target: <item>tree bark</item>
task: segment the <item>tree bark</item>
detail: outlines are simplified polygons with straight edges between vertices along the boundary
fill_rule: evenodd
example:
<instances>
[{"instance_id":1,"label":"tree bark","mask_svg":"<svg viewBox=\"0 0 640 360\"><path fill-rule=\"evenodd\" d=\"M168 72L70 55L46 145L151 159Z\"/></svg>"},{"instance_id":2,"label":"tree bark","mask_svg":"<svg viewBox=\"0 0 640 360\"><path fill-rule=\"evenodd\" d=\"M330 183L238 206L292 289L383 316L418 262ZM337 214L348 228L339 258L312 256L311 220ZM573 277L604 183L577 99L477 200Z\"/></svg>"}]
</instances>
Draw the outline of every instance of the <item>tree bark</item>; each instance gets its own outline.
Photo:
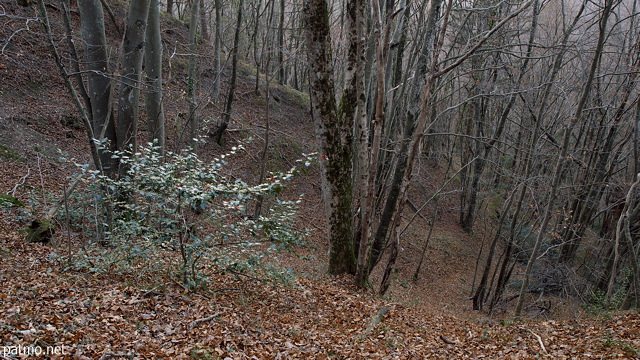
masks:
<instances>
[{"instance_id":1,"label":"tree bark","mask_svg":"<svg viewBox=\"0 0 640 360\"><path fill-rule=\"evenodd\" d=\"M240 0L238 7L238 13L232 52L232 61L231 78L229 84L229 89L226 103L224 116L214 136L215 142L222 146L222 141L223 135L229 124L231 117L232 103L233 105L237 76L238 55L240 32L241 29L244 1Z\"/></svg>"},{"instance_id":2,"label":"tree bark","mask_svg":"<svg viewBox=\"0 0 640 360\"><path fill-rule=\"evenodd\" d=\"M166 11L169 15L173 15L173 10L174 0L167 0L166 7Z\"/></svg>"},{"instance_id":3,"label":"tree bark","mask_svg":"<svg viewBox=\"0 0 640 360\"><path fill-rule=\"evenodd\" d=\"M103 144L103 148L98 150L102 164L102 168L107 176L115 177L116 164L112 158L112 154L116 149L117 142L114 119L111 112L111 80L108 74L108 62L107 47L104 23L104 14L100 0L79 0L78 5L81 21L82 37L86 47L86 66L89 71L88 78L88 93L91 104L90 110L91 128L94 136L101 141L106 140Z\"/></svg>"},{"instance_id":4,"label":"tree bark","mask_svg":"<svg viewBox=\"0 0 640 360\"><path fill-rule=\"evenodd\" d=\"M305 0L304 7L305 28L307 43L307 53L309 65L309 82L311 103L317 138L319 143L321 169L323 185L323 195L325 202L329 233L329 274L354 273L356 268L352 219L352 158L353 154L352 131L357 100L355 86L348 86L341 99L340 104L336 104L332 64L329 12L326 0ZM357 81L353 75L353 81Z\"/></svg>"},{"instance_id":5,"label":"tree bark","mask_svg":"<svg viewBox=\"0 0 640 360\"><path fill-rule=\"evenodd\" d=\"M280 85L285 85L286 81L286 77L284 57L284 47L285 49L284 40L285 12L285 0L280 0L279 14L278 37L278 65L279 69L278 74L278 81Z\"/></svg>"},{"instance_id":6,"label":"tree bark","mask_svg":"<svg viewBox=\"0 0 640 360\"><path fill-rule=\"evenodd\" d=\"M162 46L160 30L159 11L159 4L158 0L150 0L150 7L148 17L148 23L146 33L145 65L146 79L149 91L146 97L146 108L148 120L148 141L157 145L162 155L165 151L165 122L162 101L163 90L162 87Z\"/></svg>"},{"instance_id":7,"label":"tree bark","mask_svg":"<svg viewBox=\"0 0 640 360\"><path fill-rule=\"evenodd\" d=\"M197 102L197 89L198 85L197 62L197 43L198 21L200 10L200 0L193 0L191 3L191 13L189 27L189 60L187 86L187 97L189 100L189 138L188 143L191 149L196 149L199 126L199 116Z\"/></svg>"},{"instance_id":8,"label":"tree bark","mask_svg":"<svg viewBox=\"0 0 640 360\"><path fill-rule=\"evenodd\" d=\"M222 72L221 65L221 49L222 23L222 0L214 0L215 10L215 22L214 45L213 64L214 82L211 95L212 101L217 101L220 93L220 88Z\"/></svg>"},{"instance_id":9,"label":"tree bark","mask_svg":"<svg viewBox=\"0 0 640 360\"><path fill-rule=\"evenodd\" d=\"M137 147L138 113L139 95L145 39L146 28L148 16L150 0L132 0L130 4L123 44L122 76L119 94L119 99L117 125L117 147L119 151L122 151L135 153ZM120 167L119 171L120 175L124 175L125 169Z\"/></svg>"},{"instance_id":10,"label":"tree bark","mask_svg":"<svg viewBox=\"0 0 640 360\"><path fill-rule=\"evenodd\" d=\"M200 0L199 9L199 15L202 38L208 42L210 40L209 29L209 23L207 20L207 14L204 0Z\"/></svg>"}]
</instances>

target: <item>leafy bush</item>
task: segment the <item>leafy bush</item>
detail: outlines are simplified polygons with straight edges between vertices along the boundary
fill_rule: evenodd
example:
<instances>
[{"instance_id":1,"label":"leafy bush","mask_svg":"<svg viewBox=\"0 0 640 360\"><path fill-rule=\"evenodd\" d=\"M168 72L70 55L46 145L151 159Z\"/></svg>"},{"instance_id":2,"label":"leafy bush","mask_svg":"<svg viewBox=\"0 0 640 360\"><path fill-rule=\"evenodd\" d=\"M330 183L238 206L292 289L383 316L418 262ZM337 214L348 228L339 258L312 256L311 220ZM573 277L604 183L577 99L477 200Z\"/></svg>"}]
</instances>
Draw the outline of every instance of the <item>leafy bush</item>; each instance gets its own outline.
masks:
<instances>
[{"instance_id":1,"label":"leafy bush","mask_svg":"<svg viewBox=\"0 0 640 360\"><path fill-rule=\"evenodd\" d=\"M298 243L305 234L293 226L301 197L294 201L280 199L278 195L284 190L284 184L300 171L295 166L286 172L272 174L265 183L252 186L239 179L233 180L223 174L226 159L242 148L237 148L208 162L201 161L194 152L174 153L169 151L163 158L157 148L150 144L133 155L120 152L113 155L127 171L117 179L112 179L83 165L78 164L94 197L113 209L114 216L105 235L108 249L94 248L87 252L85 262L75 264L87 266L92 270L127 272L139 275L150 271L167 270L174 275L178 275L185 286L194 287L204 285L199 269L203 263L238 267L240 262L245 262L240 268L249 268L260 262L261 255L251 251L252 245L268 241L283 248ZM272 195L276 204L268 210L267 216L252 217L247 214L247 208L256 198ZM176 256L163 256L168 251L177 251L180 259L178 267L170 262ZM310 155L301 161L306 166L310 165ZM102 212L102 221L107 222L106 212Z\"/></svg>"},{"instance_id":2,"label":"leafy bush","mask_svg":"<svg viewBox=\"0 0 640 360\"><path fill-rule=\"evenodd\" d=\"M20 207L24 207L25 205L18 199L10 195L6 194L0 194L0 208Z\"/></svg>"}]
</instances>

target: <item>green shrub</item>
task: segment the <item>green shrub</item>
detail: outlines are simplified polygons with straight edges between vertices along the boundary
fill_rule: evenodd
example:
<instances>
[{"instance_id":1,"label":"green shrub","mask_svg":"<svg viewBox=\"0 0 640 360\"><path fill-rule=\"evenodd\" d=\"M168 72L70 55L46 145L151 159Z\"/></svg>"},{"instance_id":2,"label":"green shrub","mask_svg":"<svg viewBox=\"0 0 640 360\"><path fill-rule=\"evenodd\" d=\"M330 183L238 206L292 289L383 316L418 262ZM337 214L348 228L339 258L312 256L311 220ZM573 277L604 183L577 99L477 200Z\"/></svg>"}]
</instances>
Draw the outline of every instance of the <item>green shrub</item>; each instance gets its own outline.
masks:
<instances>
[{"instance_id":1,"label":"green shrub","mask_svg":"<svg viewBox=\"0 0 640 360\"><path fill-rule=\"evenodd\" d=\"M199 269L212 264L221 267L231 267L235 270L252 268L259 264L263 254L252 250L253 245L268 241L284 248L298 243L306 233L296 230L293 224L301 197L294 201L278 198L286 182L299 172L296 166L285 172L272 174L265 183L252 186L239 179L231 179L222 174L227 159L241 148L233 148L230 153L222 155L210 162L202 162L194 152L168 153L162 158L157 147L150 145L132 155L120 152L113 155L127 170L125 175L113 180L78 163L93 198L112 208L114 215L103 240L109 248L93 247L85 260L75 263L95 271L115 271L136 274L161 271L178 277L185 286L191 288L207 285ZM257 218L247 215L247 207L258 197L273 196L276 204L264 215ZM179 265L174 264L176 256L165 256L167 251L178 253ZM102 221L107 222L106 212L100 211ZM308 167L310 157L301 161Z\"/></svg>"}]
</instances>

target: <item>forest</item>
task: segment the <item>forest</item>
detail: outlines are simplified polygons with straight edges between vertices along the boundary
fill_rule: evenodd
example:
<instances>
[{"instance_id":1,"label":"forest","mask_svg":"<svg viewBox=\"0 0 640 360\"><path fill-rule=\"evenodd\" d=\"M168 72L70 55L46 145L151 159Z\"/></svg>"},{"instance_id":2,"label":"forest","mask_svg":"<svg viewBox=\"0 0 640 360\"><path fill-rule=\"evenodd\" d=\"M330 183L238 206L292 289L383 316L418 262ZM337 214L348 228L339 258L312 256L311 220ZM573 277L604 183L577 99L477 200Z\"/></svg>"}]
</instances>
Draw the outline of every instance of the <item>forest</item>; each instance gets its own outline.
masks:
<instances>
[{"instance_id":1,"label":"forest","mask_svg":"<svg viewBox=\"0 0 640 360\"><path fill-rule=\"evenodd\" d=\"M640 358L640 83L640 0L76 0L6 0L0 3L0 299L0 359L37 357L74 359L155 358L250 359L275 358Z\"/></svg>"}]
</instances>

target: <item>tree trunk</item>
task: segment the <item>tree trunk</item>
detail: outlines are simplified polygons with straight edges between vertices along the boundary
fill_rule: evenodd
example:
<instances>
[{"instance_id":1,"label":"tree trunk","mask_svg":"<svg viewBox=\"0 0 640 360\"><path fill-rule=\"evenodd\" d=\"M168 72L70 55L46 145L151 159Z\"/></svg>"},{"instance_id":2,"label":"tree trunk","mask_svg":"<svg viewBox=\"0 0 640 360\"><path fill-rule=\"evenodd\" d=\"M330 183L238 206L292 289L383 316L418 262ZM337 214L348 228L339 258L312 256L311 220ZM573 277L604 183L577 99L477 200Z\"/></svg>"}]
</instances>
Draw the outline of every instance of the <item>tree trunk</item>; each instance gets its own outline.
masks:
<instances>
[{"instance_id":1,"label":"tree trunk","mask_svg":"<svg viewBox=\"0 0 640 360\"><path fill-rule=\"evenodd\" d=\"M199 9L200 0L193 0L191 3L191 13L189 27L189 61L187 87L187 97L189 100L189 145L194 151L196 148L199 126L199 115L197 107L197 97L198 75L196 70L197 64L197 40Z\"/></svg>"},{"instance_id":2,"label":"tree trunk","mask_svg":"<svg viewBox=\"0 0 640 360\"><path fill-rule=\"evenodd\" d=\"M209 28L209 23L207 20L207 14L204 0L200 0L199 9L200 26L201 30L202 38L208 42L209 39L210 41Z\"/></svg>"},{"instance_id":3,"label":"tree trunk","mask_svg":"<svg viewBox=\"0 0 640 360\"><path fill-rule=\"evenodd\" d=\"M372 221L377 201L377 195L376 180L381 147L382 128L385 120L385 69L388 50L388 41L390 30L389 18L385 27L383 28L381 11L378 2L374 0L373 7L373 14L376 31L379 37L377 42L376 55L376 84L374 104L375 108L375 113L370 126L370 131L372 136L369 148L369 157L361 167L365 180L361 186L363 186L363 198L361 202L361 223L358 260L358 267L356 275L356 283L360 286L364 286L368 276L370 256L373 243L371 236ZM361 150L367 150L368 135L360 145Z\"/></svg>"},{"instance_id":4,"label":"tree trunk","mask_svg":"<svg viewBox=\"0 0 640 360\"><path fill-rule=\"evenodd\" d=\"M635 257L635 250L629 229L629 220L634 200L635 194L634 195L635 189L640 185L640 174L638 174L636 181L632 184L627 193L625 200L625 206L618 220L616 228L614 250L614 258L612 268L605 298L605 302L607 306L611 306L611 299L618 271L619 259L620 256L619 247L624 237L626 237L631 247L627 250L631 253L632 263L635 271L637 271L637 263ZM636 276L634 273L633 279L634 287L636 282Z\"/></svg>"},{"instance_id":5,"label":"tree trunk","mask_svg":"<svg viewBox=\"0 0 640 360\"><path fill-rule=\"evenodd\" d=\"M138 114L139 92L142 69L142 65L145 41L145 35L149 9L149 0L131 0L127 21L127 26L124 37L123 44L122 76L119 94L119 99L117 125L117 147L119 151L123 151L135 153L137 146ZM120 175L124 174L125 169L121 168L119 170Z\"/></svg>"},{"instance_id":6,"label":"tree trunk","mask_svg":"<svg viewBox=\"0 0 640 360\"><path fill-rule=\"evenodd\" d=\"M260 157L260 173L258 181L258 184L262 184L264 181L266 173L269 145L270 137L270 82L269 68L271 57L272 56L268 55L265 70L265 82L266 86L265 93L266 106L265 113L265 126L264 145ZM260 217L264 200L264 196L262 194L257 196L256 203L254 210L253 218L257 219Z\"/></svg>"},{"instance_id":7,"label":"tree trunk","mask_svg":"<svg viewBox=\"0 0 640 360\"><path fill-rule=\"evenodd\" d=\"M410 141L415 129L420 110L420 98L423 84L427 74L428 66L428 60L431 55L431 47L437 34L437 24L443 0L436 0L431 6L427 21L427 31L422 53L419 56L415 77L417 80L410 92L410 98L405 115L404 131L401 135L401 143L398 154L398 158L378 225L375 232L369 263L369 271L370 273L381 257L389 232L393 216L398 206L402 181L407 165Z\"/></svg>"},{"instance_id":8,"label":"tree trunk","mask_svg":"<svg viewBox=\"0 0 640 360\"><path fill-rule=\"evenodd\" d=\"M166 11L169 15L173 15L173 10L174 0L167 0L166 9Z\"/></svg>"},{"instance_id":9,"label":"tree trunk","mask_svg":"<svg viewBox=\"0 0 640 360\"><path fill-rule=\"evenodd\" d=\"M221 65L221 53L222 19L221 8L222 4L222 0L214 0L215 6L215 26L214 43L213 66L213 72L215 77L211 95L212 101L216 101L219 97L222 72Z\"/></svg>"},{"instance_id":10,"label":"tree trunk","mask_svg":"<svg viewBox=\"0 0 640 360\"><path fill-rule=\"evenodd\" d=\"M165 153L165 122L162 103L162 48L159 17L159 4L158 0L150 0L150 5L146 35L145 63L146 81L149 87L149 91L146 97L146 106L148 122L148 141L158 146L161 154Z\"/></svg>"},{"instance_id":11,"label":"tree trunk","mask_svg":"<svg viewBox=\"0 0 640 360\"><path fill-rule=\"evenodd\" d=\"M244 1L240 0L238 7L238 13L232 52L232 68L228 94L226 103L224 116L214 136L215 142L222 146L222 137L228 126L231 118L231 112L234 99L235 90L237 78L237 73L238 55L240 31L242 22L243 6Z\"/></svg>"},{"instance_id":12,"label":"tree trunk","mask_svg":"<svg viewBox=\"0 0 640 360\"><path fill-rule=\"evenodd\" d=\"M85 85L83 81L79 58L75 44L72 40L73 39L71 23L68 6L66 0L60 0L60 4L62 8L62 15L66 33L65 34L65 38L70 52L73 69L76 74L74 76L78 89L79 95L81 95L89 114L92 114L91 109L91 100L87 92ZM104 23L104 18L102 18L102 22Z\"/></svg>"},{"instance_id":13,"label":"tree trunk","mask_svg":"<svg viewBox=\"0 0 640 360\"><path fill-rule=\"evenodd\" d=\"M114 120L110 111L111 91L111 80L108 74L108 62L107 47L104 23L104 15L100 0L78 0L78 6L81 19L82 35L83 41L86 45L86 66L89 71L88 78L88 91L91 104L90 112L92 133L100 142L105 138L104 148L99 150L101 162L106 175L111 177L115 176L116 165L111 156L117 145Z\"/></svg>"},{"instance_id":14,"label":"tree trunk","mask_svg":"<svg viewBox=\"0 0 640 360\"><path fill-rule=\"evenodd\" d=\"M280 85L284 85L286 82L285 68L284 59L284 36L285 14L285 0L280 0L280 5L279 9L280 11L279 15L278 36L278 65L279 69L278 76L278 81Z\"/></svg>"},{"instance_id":15,"label":"tree trunk","mask_svg":"<svg viewBox=\"0 0 640 360\"><path fill-rule=\"evenodd\" d=\"M325 202L329 234L329 274L354 273L356 267L352 219L352 157L353 153L352 140L352 131L357 100L355 86L348 86L338 107L335 98L335 87L333 79L330 31L328 6L325 0L305 0L304 11L309 69L309 82L311 103L317 138L319 142L320 158L323 186L323 194Z\"/></svg>"},{"instance_id":16,"label":"tree trunk","mask_svg":"<svg viewBox=\"0 0 640 360\"><path fill-rule=\"evenodd\" d=\"M46 38L53 58L67 89L71 95L74 104L82 119L88 141L91 154L96 170L101 173L105 173L101 162L98 146L94 142L95 137L93 131L90 116L84 107L83 107L77 92L71 83L70 78L62 62L62 59L55 45L52 31L44 0L38 3L38 14L45 29ZM104 203L105 207L107 227L111 227L113 224L112 207ZM106 186L101 186L102 195L104 199L108 197L109 191Z\"/></svg>"},{"instance_id":17,"label":"tree trunk","mask_svg":"<svg viewBox=\"0 0 640 360\"><path fill-rule=\"evenodd\" d=\"M472 299L473 301L473 310L482 310L485 301L487 290L487 284L490 272L492 268L497 245L501 237L502 227L498 226L491 244L489 250L482 275L478 286ZM506 219L514 197L516 189L510 194L508 200L503 205L498 223L499 224L503 224Z\"/></svg>"}]
</instances>

